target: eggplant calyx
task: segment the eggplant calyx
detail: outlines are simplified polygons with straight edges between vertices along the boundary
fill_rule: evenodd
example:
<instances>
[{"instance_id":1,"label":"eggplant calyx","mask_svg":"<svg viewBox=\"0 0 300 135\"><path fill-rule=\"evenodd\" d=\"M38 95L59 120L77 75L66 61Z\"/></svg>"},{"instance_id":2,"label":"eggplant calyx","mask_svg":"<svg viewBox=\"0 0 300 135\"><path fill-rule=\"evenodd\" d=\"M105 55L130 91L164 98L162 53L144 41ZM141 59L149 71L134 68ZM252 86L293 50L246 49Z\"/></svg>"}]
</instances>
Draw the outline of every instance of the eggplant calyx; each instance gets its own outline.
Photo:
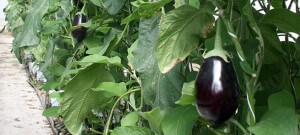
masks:
<instances>
[{"instance_id":1,"label":"eggplant calyx","mask_svg":"<svg viewBox=\"0 0 300 135\"><path fill-rule=\"evenodd\" d=\"M204 59L206 59L210 57L217 56L221 57L225 62L230 63L230 61L228 59L230 56L227 51L226 51L222 49L215 49L210 51L204 55Z\"/></svg>"},{"instance_id":2,"label":"eggplant calyx","mask_svg":"<svg viewBox=\"0 0 300 135\"><path fill-rule=\"evenodd\" d=\"M221 37L221 32L222 20L220 17L217 21L216 28L216 35L215 40L214 49L210 51L206 54L204 56L205 60L206 59L213 56L218 56L222 58L225 62L229 63L228 56L229 58L229 56L228 52L223 49L222 45L223 45Z\"/></svg>"}]
</instances>

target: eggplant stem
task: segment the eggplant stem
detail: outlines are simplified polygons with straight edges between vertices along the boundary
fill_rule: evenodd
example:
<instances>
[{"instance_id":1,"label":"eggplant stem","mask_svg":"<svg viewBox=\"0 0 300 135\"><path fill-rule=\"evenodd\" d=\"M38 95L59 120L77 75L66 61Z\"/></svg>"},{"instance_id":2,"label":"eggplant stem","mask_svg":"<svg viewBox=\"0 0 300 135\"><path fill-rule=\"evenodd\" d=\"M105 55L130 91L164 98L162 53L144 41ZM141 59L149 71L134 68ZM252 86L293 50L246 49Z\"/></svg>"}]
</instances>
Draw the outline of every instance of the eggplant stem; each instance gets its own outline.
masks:
<instances>
[{"instance_id":1,"label":"eggplant stem","mask_svg":"<svg viewBox=\"0 0 300 135\"><path fill-rule=\"evenodd\" d=\"M112 118L114 110L122 98L129 94L142 90L140 89L134 89L130 90L119 97L115 103L114 104L112 108L107 122L105 126L104 133L104 135L108 135L110 123L111 123Z\"/></svg>"},{"instance_id":2,"label":"eggplant stem","mask_svg":"<svg viewBox=\"0 0 300 135\"><path fill-rule=\"evenodd\" d=\"M220 16L218 20L217 19L216 30L216 35L215 40L214 49L219 50L224 50L222 46L221 31L221 25L222 21Z\"/></svg>"}]
</instances>

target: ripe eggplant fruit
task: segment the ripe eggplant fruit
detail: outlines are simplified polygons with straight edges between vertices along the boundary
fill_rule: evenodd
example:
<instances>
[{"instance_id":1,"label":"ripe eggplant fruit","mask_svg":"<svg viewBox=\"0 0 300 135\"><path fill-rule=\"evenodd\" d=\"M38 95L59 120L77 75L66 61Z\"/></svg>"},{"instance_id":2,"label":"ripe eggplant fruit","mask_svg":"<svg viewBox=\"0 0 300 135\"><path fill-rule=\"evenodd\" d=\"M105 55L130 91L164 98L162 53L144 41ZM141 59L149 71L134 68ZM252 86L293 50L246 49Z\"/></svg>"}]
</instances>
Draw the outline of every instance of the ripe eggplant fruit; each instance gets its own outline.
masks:
<instances>
[{"instance_id":1,"label":"ripe eggplant fruit","mask_svg":"<svg viewBox=\"0 0 300 135\"><path fill-rule=\"evenodd\" d=\"M206 55L204 63L203 63L196 79L195 85L196 93L196 103L197 109L200 115L205 119L211 121L215 125L219 125L223 123L229 119L233 115L234 115L237 110L239 104L240 98L240 92L238 82L234 68L230 60L227 56L228 56L227 52L222 48L222 44L220 34L221 25L220 20L218 20L217 31L215 42L215 48Z\"/></svg>"},{"instance_id":2,"label":"ripe eggplant fruit","mask_svg":"<svg viewBox=\"0 0 300 135\"><path fill-rule=\"evenodd\" d=\"M225 62L222 58L217 56L213 56L206 59L204 63L201 67L201 69L196 80L196 103L198 111L202 117L213 122L213 123L217 125L222 123L229 119L233 115L234 115L236 111L239 104L240 96L239 87L235 71L231 63Z\"/></svg>"},{"instance_id":3,"label":"ripe eggplant fruit","mask_svg":"<svg viewBox=\"0 0 300 135\"><path fill-rule=\"evenodd\" d=\"M82 26L80 26L80 27L73 30L72 33L73 38L74 38L79 42L81 42L87 35L87 28L86 28ZM85 15L81 14L78 14L74 17L73 24L71 25L76 26L77 26L82 23L86 23L87 21L87 17Z\"/></svg>"}]
</instances>

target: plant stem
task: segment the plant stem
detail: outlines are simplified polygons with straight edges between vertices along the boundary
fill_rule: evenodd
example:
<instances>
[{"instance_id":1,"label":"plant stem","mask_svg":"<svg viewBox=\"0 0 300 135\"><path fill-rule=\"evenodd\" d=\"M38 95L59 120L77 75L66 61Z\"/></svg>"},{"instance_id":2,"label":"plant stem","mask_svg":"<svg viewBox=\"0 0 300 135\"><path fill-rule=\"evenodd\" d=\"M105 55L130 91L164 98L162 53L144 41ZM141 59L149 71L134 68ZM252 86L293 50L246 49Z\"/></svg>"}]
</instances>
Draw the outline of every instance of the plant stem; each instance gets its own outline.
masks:
<instances>
[{"instance_id":1,"label":"plant stem","mask_svg":"<svg viewBox=\"0 0 300 135\"><path fill-rule=\"evenodd\" d=\"M128 22L125 26L125 27L120 36L117 37L117 41L109 47L110 49L106 50L108 51L103 54L106 55L107 55L111 53L111 52L120 42L128 29L129 25L129 24Z\"/></svg>"},{"instance_id":2,"label":"plant stem","mask_svg":"<svg viewBox=\"0 0 300 135\"><path fill-rule=\"evenodd\" d=\"M235 33L229 21L224 17L224 18L223 20L226 27L230 36L232 37L233 43L237 51L239 57L241 61L245 61L246 60L245 57L244 53L239 42Z\"/></svg>"},{"instance_id":3,"label":"plant stem","mask_svg":"<svg viewBox=\"0 0 300 135\"><path fill-rule=\"evenodd\" d=\"M96 134L101 134L102 135L103 133L98 131L91 128L90 127L90 131Z\"/></svg>"},{"instance_id":4,"label":"plant stem","mask_svg":"<svg viewBox=\"0 0 300 135\"><path fill-rule=\"evenodd\" d=\"M230 122L232 122L233 123L241 129L245 135L249 135L249 134L245 128L236 120L232 118L231 117Z\"/></svg>"},{"instance_id":5,"label":"plant stem","mask_svg":"<svg viewBox=\"0 0 300 135\"><path fill-rule=\"evenodd\" d=\"M240 61L245 61L245 57L242 49L240 44L234 31L233 28L227 18L226 17L225 19L224 10L220 4L215 0L211 0L218 9L219 11L219 16L222 18L225 25L227 29L230 36L232 37L233 43L236 49L240 59L242 60Z\"/></svg>"},{"instance_id":6,"label":"plant stem","mask_svg":"<svg viewBox=\"0 0 300 135\"><path fill-rule=\"evenodd\" d=\"M135 79L137 83L141 86L142 86L141 81L137 76L134 71L133 74L129 69L123 68L124 70L128 72L133 79ZM141 89L141 100L140 107L137 109L141 109L143 107L144 101L144 96L143 89Z\"/></svg>"},{"instance_id":7,"label":"plant stem","mask_svg":"<svg viewBox=\"0 0 300 135\"><path fill-rule=\"evenodd\" d=\"M216 32L215 42L214 49L219 50L223 50L222 44L221 33L221 19L220 17L217 21Z\"/></svg>"},{"instance_id":8,"label":"plant stem","mask_svg":"<svg viewBox=\"0 0 300 135\"><path fill-rule=\"evenodd\" d=\"M111 111L107 122L105 126L104 133L104 135L108 135L110 123L111 123L112 118L114 110L122 98L127 95L135 92L140 91L140 89L135 89L131 90L127 92L120 96L114 104Z\"/></svg>"},{"instance_id":9,"label":"plant stem","mask_svg":"<svg viewBox=\"0 0 300 135\"><path fill-rule=\"evenodd\" d=\"M83 7L80 12L80 13L84 14L84 12L86 5L87 2L85 0L84 3Z\"/></svg>"}]
</instances>

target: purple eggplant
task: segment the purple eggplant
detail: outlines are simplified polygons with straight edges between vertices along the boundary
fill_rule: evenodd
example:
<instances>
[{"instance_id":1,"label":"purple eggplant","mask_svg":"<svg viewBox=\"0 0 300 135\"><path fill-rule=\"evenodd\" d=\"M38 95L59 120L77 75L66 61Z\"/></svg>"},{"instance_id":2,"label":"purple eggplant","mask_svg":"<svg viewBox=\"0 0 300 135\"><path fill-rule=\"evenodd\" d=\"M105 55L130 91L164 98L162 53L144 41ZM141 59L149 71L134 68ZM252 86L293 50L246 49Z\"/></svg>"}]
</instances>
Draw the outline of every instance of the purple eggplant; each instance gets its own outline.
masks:
<instances>
[{"instance_id":1,"label":"purple eggplant","mask_svg":"<svg viewBox=\"0 0 300 135\"><path fill-rule=\"evenodd\" d=\"M234 68L231 62L227 62L222 58L218 56L213 56L207 58L201 66L200 72L199 72L197 77L195 86L196 90L196 103L197 109L200 115L201 116L206 119L213 122L214 125L218 125L223 123L227 120L233 115L234 115L237 110L239 104L240 98L240 92L238 82Z\"/></svg>"},{"instance_id":2,"label":"purple eggplant","mask_svg":"<svg viewBox=\"0 0 300 135\"><path fill-rule=\"evenodd\" d=\"M87 35L87 28L82 26L79 26L79 27L73 30L72 33L73 38L74 38L79 42L81 42ZM71 25L76 26L77 26L82 23L86 23L87 21L87 17L85 15L81 14L78 14L74 17L73 24Z\"/></svg>"}]
</instances>

